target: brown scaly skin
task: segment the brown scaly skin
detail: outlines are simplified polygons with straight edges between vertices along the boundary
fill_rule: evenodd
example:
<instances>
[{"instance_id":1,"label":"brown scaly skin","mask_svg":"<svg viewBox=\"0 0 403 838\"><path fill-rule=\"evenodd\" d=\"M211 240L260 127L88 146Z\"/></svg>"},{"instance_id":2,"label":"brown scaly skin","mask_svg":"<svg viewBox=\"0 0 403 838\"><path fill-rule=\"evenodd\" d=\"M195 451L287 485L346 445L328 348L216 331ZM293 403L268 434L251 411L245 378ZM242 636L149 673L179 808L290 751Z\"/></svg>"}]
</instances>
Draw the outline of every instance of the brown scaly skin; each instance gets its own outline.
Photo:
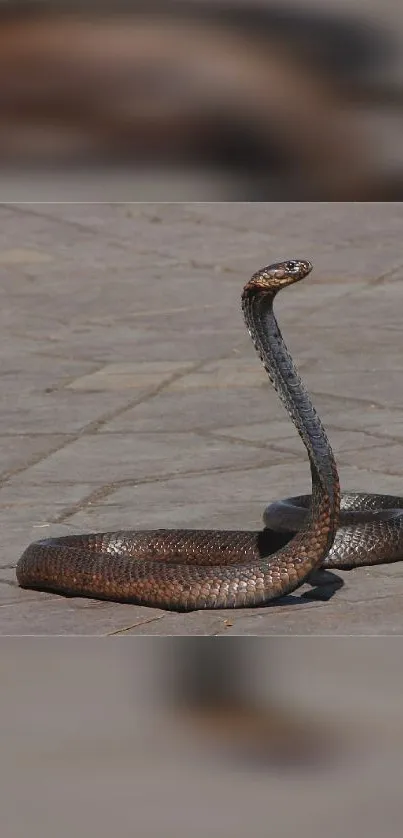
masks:
<instances>
[{"instance_id":1,"label":"brown scaly skin","mask_svg":"<svg viewBox=\"0 0 403 838\"><path fill-rule=\"evenodd\" d=\"M166 530L147 532L129 531L48 539L28 546L17 566L17 580L22 587L44 589L73 596L82 596L142 604L171 610L184 611L208 608L233 608L263 605L298 588L325 559L332 545L338 525L340 497L337 469L327 437L283 341L272 309L273 299L279 290L306 277L313 267L305 260L291 260L266 267L256 273L243 289L242 302L245 320L253 341L272 382L305 444L310 462L312 478L312 511L303 529L274 553L257 532L186 531Z\"/></svg>"}]
</instances>

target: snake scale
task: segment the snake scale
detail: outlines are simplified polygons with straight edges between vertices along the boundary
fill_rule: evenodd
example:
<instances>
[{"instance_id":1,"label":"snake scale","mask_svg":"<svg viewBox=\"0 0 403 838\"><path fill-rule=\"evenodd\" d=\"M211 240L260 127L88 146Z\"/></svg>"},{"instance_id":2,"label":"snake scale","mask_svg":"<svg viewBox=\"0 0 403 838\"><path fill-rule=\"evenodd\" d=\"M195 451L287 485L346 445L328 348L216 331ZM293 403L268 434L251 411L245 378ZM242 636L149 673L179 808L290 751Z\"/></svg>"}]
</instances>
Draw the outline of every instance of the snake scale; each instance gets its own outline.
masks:
<instances>
[{"instance_id":1,"label":"snake scale","mask_svg":"<svg viewBox=\"0 0 403 838\"><path fill-rule=\"evenodd\" d=\"M313 268L307 260L288 260L265 267L254 274L243 290L242 305L246 326L271 381L301 437L306 449L311 469L312 494L273 503L264 512L265 528L261 531L155 530L96 533L44 539L28 546L17 564L17 579L20 587L40 589L66 595L141 604L174 611L261 606L293 591L314 578L317 568L348 568L394 561L403 558L403 498L371 494L340 493L338 472L332 450L324 429L284 342L273 309L274 298L281 289L305 278Z\"/></svg>"}]
</instances>

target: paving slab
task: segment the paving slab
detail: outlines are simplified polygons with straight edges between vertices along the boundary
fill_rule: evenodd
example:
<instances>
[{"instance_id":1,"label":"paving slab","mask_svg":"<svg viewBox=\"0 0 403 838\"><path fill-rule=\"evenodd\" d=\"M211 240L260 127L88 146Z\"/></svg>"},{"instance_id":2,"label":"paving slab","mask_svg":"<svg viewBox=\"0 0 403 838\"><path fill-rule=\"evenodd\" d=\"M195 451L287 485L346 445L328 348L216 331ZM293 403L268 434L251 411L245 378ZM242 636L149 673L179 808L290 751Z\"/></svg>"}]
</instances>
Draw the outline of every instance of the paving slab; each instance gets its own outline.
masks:
<instances>
[{"instance_id":1,"label":"paving slab","mask_svg":"<svg viewBox=\"0 0 403 838\"><path fill-rule=\"evenodd\" d=\"M308 600L302 591L268 608L175 615L154 609L65 598L17 589L14 568L25 545L44 536L108 529L169 527L260 528L264 506L272 500L311 489L305 451L269 384L246 331L239 303L243 285L257 268L272 261L300 256L312 259L315 269L310 279L279 297L277 312L286 339L328 431L338 460L343 488L403 494L403 445L401 323L403 308L403 259L401 252L403 204L254 203L250 204L0 204L0 303L1 402L0 423L0 519L4 542L0 562L0 634L93 635L403 634L403 563L342 574L345 584L328 603Z\"/></svg>"}]
</instances>

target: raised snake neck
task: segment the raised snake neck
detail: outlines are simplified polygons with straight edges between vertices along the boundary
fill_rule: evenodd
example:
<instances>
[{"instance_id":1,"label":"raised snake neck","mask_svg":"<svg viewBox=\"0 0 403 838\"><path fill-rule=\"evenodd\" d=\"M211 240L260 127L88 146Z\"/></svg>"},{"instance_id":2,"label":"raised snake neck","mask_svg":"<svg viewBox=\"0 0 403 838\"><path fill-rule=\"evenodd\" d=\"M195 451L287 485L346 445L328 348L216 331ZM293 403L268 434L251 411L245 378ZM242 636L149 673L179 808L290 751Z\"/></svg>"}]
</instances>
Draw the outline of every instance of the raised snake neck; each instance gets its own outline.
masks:
<instances>
[{"instance_id":1,"label":"raised snake neck","mask_svg":"<svg viewBox=\"0 0 403 838\"><path fill-rule=\"evenodd\" d=\"M324 510L328 510L329 518L327 550L332 546L339 521L340 499L340 487L337 467L331 447L325 431L285 344L273 311L273 301L281 287L301 279L311 271L312 267L307 261L290 260L285 266L295 265L297 279L291 280L286 276L282 286L273 282L273 266L262 269L254 275L243 291L242 304L245 321L253 342L272 383L285 406L306 448L310 462L312 479L312 498L311 515L308 527L318 535L318 523ZM276 271L281 269L281 262ZM267 274L267 281L263 281Z\"/></svg>"},{"instance_id":2,"label":"raised snake neck","mask_svg":"<svg viewBox=\"0 0 403 838\"><path fill-rule=\"evenodd\" d=\"M321 565L333 543L339 520L340 496L337 469L328 439L285 345L273 311L273 300L280 289L301 280L310 273L312 266L305 260L289 260L259 270L246 285L242 297L244 317L252 339L274 386L299 432L308 452L312 477L312 508L306 524L290 541L273 554L265 550L264 540L259 532L182 530L126 531L54 538L31 544L17 563L17 580L22 587L43 589L74 596L83 596L143 604L172 610L185 611L206 608L224 608L262 605L299 587L308 577L312 570Z\"/></svg>"}]
</instances>

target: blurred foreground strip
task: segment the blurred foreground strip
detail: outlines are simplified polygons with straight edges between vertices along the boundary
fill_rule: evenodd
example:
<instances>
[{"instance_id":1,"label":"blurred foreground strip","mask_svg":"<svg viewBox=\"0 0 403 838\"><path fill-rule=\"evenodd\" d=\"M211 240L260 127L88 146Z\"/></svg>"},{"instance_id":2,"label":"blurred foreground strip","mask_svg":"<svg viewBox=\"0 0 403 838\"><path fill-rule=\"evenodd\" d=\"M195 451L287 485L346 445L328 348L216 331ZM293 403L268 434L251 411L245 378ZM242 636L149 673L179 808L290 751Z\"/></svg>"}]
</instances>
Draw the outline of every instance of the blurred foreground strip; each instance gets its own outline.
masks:
<instances>
[{"instance_id":1,"label":"blurred foreground strip","mask_svg":"<svg viewBox=\"0 0 403 838\"><path fill-rule=\"evenodd\" d=\"M2 645L1 737L3 770L0 797L4 837L69 838L74 834L107 838L111 835L180 838L267 836L270 831L285 837L343 838L347 835L395 838L401 834L402 714L401 638L277 638L205 638L174 639L3 638ZM324 750L325 762L306 759L306 741L324 742L327 735L339 743Z\"/></svg>"},{"instance_id":2,"label":"blurred foreground strip","mask_svg":"<svg viewBox=\"0 0 403 838\"><path fill-rule=\"evenodd\" d=\"M247 649L257 642L252 639L246 644L239 639L207 638L190 640L183 639L176 642L176 649L172 648L164 692L172 701L173 717L180 726L194 736L194 740L216 756L223 756L246 768L265 768L303 767L332 762L339 757L342 744L342 728L336 730L316 713L289 703L268 684L268 689L262 689L257 669L253 667ZM269 644L264 643L269 657L267 664L269 668L272 651ZM167 662L161 671L167 673Z\"/></svg>"},{"instance_id":3,"label":"blurred foreground strip","mask_svg":"<svg viewBox=\"0 0 403 838\"><path fill-rule=\"evenodd\" d=\"M387 199L402 196L403 155L399 171L390 170L389 149L401 146L395 115L403 109L393 62L400 46L396 28L393 38L376 19L339 13L331 7L323 13L317 5L232 2L206 0L126 3L100 4L32 0L28 3L2 2L0 8L0 165L4 180L0 185L5 200L63 200L63 174L69 191L67 200L100 200L96 182L86 180L87 195L83 195L82 175L94 170L110 191L101 199L128 200L129 176L132 200L252 199L319 200ZM385 121L385 104L392 109L394 132Z\"/></svg>"}]
</instances>

